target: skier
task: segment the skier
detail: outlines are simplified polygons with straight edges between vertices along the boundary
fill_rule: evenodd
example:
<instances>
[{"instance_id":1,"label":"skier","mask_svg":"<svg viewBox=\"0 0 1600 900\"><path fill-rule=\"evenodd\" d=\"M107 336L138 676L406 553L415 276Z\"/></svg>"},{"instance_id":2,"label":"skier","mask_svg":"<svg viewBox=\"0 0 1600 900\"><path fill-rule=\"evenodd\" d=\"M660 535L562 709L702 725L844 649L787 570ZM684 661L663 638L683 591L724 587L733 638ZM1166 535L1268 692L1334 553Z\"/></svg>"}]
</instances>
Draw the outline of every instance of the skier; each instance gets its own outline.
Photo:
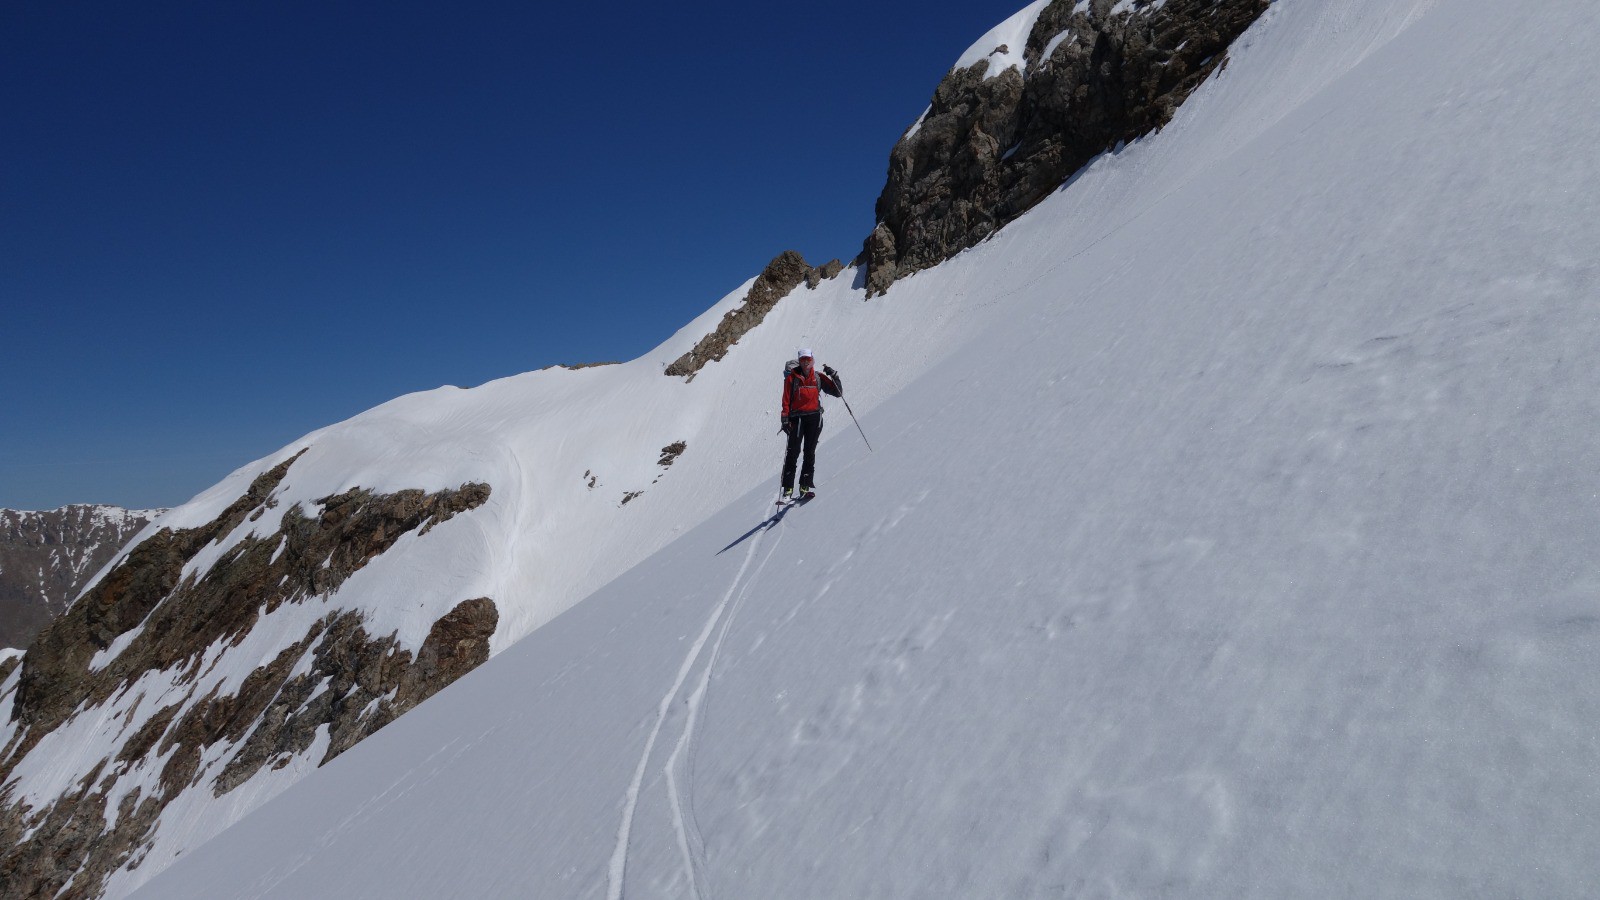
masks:
<instances>
[{"instance_id":1,"label":"skier","mask_svg":"<svg viewBox=\"0 0 1600 900\"><path fill-rule=\"evenodd\" d=\"M781 413L781 430L788 436L782 474L782 497L789 500L795 497L796 461L803 447L804 459L799 474L800 500L810 500L814 495L814 468L815 448L823 426L822 406L819 395L823 392L842 398L842 382L838 372L825 364L821 373L815 372L813 353L808 347L797 350L797 358L785 365Z\"/></svg>"}]
</instances>

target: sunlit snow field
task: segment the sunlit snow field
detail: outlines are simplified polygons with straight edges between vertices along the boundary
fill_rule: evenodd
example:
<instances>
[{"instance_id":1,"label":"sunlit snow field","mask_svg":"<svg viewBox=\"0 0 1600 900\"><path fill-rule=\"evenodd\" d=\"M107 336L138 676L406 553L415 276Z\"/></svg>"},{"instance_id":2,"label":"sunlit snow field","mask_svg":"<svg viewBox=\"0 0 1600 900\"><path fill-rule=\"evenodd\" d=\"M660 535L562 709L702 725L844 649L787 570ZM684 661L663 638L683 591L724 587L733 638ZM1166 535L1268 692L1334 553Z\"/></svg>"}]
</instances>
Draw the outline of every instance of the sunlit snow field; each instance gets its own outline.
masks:
<instances>
[{"instance_id":1,"label":"sunlit snow field","mask_svg":"<svg viewBox=\"0 0 1600 900\"><path fill-rule=\"evenodd\" d=\"M428 702L179 860L140 897L1588 897L1600 891L1600 488L1597 263L1600 234L1597 19L1582 0L1516 5L1477 0L1279 0L1165 131L1104 158L997 238L866 303L842 280L784 311L689 387L716 383L747 443L711 450L745 494ZM837 354L873 449L830 407L816 503L774 515L777 365L800 339ZM533 583L517 544L467 560L464 578L493 587ZM537 506L507 502L491 518L538 516ZM584 581L547 558L557 584Z\"/></svg>"}]
</instances>

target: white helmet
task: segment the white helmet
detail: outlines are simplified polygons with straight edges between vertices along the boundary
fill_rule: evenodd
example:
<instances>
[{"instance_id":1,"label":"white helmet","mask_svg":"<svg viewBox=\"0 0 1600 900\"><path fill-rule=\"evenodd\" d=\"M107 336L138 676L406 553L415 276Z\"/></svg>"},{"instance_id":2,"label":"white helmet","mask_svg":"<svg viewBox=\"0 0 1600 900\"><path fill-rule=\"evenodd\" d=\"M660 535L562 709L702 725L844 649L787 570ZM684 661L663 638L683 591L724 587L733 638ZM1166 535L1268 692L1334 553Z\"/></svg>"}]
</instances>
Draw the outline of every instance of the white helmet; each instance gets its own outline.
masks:
<instances>
[{"instance_id":1,"label":"white helmet","mask_svg":"<svg viewBox=\"0 0 1600 900\"><path fill-rule=\"evenodd\" d=\"M809 348L801 348L797 351L796 358L799 359L804 359L813 358L813 351Z\"/></svg>"}]
</instances>

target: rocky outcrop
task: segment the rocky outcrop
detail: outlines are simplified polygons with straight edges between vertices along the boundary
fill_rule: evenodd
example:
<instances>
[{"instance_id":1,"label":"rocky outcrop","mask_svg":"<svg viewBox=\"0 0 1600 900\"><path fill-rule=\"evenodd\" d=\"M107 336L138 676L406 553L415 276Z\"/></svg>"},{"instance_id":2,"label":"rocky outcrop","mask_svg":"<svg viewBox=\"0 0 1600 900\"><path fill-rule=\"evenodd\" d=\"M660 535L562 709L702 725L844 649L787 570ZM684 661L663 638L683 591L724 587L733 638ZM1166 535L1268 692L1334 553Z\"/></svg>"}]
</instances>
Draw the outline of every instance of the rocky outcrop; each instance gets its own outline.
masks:
<instances>
[{"instance_id":1,"label":"rocky outcrop","mask_svg":"<svg viewBox=\"0 0 1600 900\"><path fill-rule=\"evenodd\" d=\"M1136 0L1118 13L1116 0L1092 0L1084 10L1076 0L1053 0L1040 14L1026 40L1023 65L987 78L989 61L949 72L936 90L928 113L901 138L891 153L887 183L875 206L878 225L865 242L859 262L865 265L868 296L883 294L895 280L932 266L977 243L1037 204L1097 155L1163 127L1191 92L1226 63L1226 49L1269 6L1269 0Z\"/></svg>"},{"instance_id":2,"label":"rocky outcrop","mask_svg":"<svg viewBox=\"0 0 1600 900\"><path fill-rule=\"evenodd\" d=\"M809 288L814 289L820 285L822 281L833 279L842 273L844 267L842 262L836 258L821 266L809 269L805 276L805 282Z\"/></svg>"},{"instance_id":3,"label":"rocky outcrop","mask_svg":"<svg viewBox=\"0 0 1600 900\"><path fill-rule=\"evenodd\" d=\"M328 616L308 639L314 644L309 671L288 679L283 673L308 649L306 642L286 650L271 664L252 675L259 683L240 691L258 701L271 700L251 721L256 723L241 747L216 778L213 790L219 796L243 783L269 763L281 764L313 747L322 726L327 726L328 746L317 764L329 761L486 660L489 653L488 641L498 623L498 609L487 597L462 602L435 623L415 659L391 637L375 638L364 630L360 616L353 612ZM206 712L190 712L190 720L206 722Z\"/></svg>"},{"instance_id":4,"label":"rocky outcrop","mask_svg":"<svg viewBox=\"0 0 1600 900\"><path fill-rule=\"evenodd\" d=\"M893 231L884 223L880 222L866 240L863 256L867 265L866 287L868 297L883 294L898 277L899 268L897 251Z\"/></svg>"},{"instance_id":5,"label":"rocky outcrop","mask_svg":"<svg viewBox=\"0 0 1600 900\"><path fill-rule=\"evenodd\" d=\"M54 617L60 615L94 575L119 552L129 539L164 510L130 510L112 506L74 504L47 511L0 510L0 647L24 648Z\"/></svg>"},{"instance_id":6,"label":"rocky outcrop","mask_svg":"<svg viewBox=\"0 0 1600 900\"><path fill-rule=\"evenodd\" d=\"M824 279L837 276L843 269L842 263L836 259L821 267L812 268L797 251L788 250L773 259L757 278L739 306L727 313L714 331L701 339L694 348L669 365L664 372L670 376L683 376L690 379L708 363L722 359L730 347L761 322L776 304L803 281L813 288Z\"/></svg>"},{"instance_id":7,"label":"rocky outcrop","mask_svg":"<svg viewBox=\"0 0 1600 900\"><path fill-rule=\"evenodd\" d=\"M659 482L666 472L687 449L687 442L679 440L662 447L656 464L663 470L651 481L652 485ZM644 489L625 491L618 506L625 506L644 493ZM585 475L591 489L595 486L596 477L586 470Z\"/></svg>"},{"instance_id":8,"label":"rocky outcrop","mask_svg":"<svg viewBox=\"0 0 1600 900\"><path fill-rule=\"evenodd\" d=\"M95 897L110 872L140 861L163 809L185 790L204 789L220 797L267 768L277 769L309 753L322 765L486 660L499 613L490 598L466 599L437 620L415 654L394 635L371 635L360 611L335 609L311 620L305 633L236 683L211 676L228 649L245 641L261 618L284 606L330 597L344 581L407 535L418 535L487 501L491 489L481 483L430 493L414 489L384 494L356 488L318 500L312 512L294 504L270 534L246 536L224 550L205 571L184 572L201 552L277 505L272 495L298 456L262 474L239 499L206 525L190 529L162 529L136 547L34 642L21 664L11 698L13 736L0 755L0 879L5 896ZM114 710L125 731L116 751L39 809L13 794L12 774L21 760L54 730L96 710ZM146 698L138 686L146 682L191 686Z\"/></svg>"},{"instance_id":9,"label":"rocky outcrop","mask_svg":"<svg viewBox=\"0 0 1600 900\"><path fill-rule=\"evenodd\" d=\"M665 446L661 450L657 465L664 469L670 467L687 448L687 442L679 440Z\"/></svg>"}]
</instances>

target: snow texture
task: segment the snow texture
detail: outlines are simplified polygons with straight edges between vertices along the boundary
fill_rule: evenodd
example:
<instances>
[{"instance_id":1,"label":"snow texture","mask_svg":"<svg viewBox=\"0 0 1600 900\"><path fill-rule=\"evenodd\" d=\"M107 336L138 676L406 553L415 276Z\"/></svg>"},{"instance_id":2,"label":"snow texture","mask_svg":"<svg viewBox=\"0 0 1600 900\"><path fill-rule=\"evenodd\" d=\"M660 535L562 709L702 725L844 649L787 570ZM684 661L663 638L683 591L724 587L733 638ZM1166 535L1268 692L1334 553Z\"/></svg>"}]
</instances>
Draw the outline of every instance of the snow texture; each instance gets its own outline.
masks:
<instances>
[{"instance_id":1,"label":"snow texture","mask_svg":"<svg viewBox=\"0 0 1600 900\"><path fill-rule=\"evenodd\" d=\"M990 63L984 74L985 79L996 77L1008 69L1024 67L1024 45L1040 15L1052 0L1036 0L988 32L965 51L953 66L952 70L965 69L985 59Z\"/></svg>"},{"instance_id":2,"label":"snow texture","mask_svg":"<svg viewBox=\"0 0 1600 900\"><path fill-rule=\"evenodd\" d=\"M477 390L403 398L319 438L293 488L301 497L355 483L520 475L486 515L461 516L452 552L403 563L407 573L442 591L446 573L498 598L549 589L563 600L518 613L517 635L596 586L592 596L166 870L141 897L466 896L731 897L1587 897L1600 885L1600 583L1596 367L1600 159L1592 8L1576 0L1507 7L1489 0L1283 0L1236 45L1227 71L1197 92L1160 134L1100 158L1065 189L989 241L865 304L838 286L788 301L728 359L705 370L723 409L677 403L675 381L640 399L639 438L660 445L700 427L727 441L684 455L750 490L732 501L653 489L628 507L670 499L677 521L706 520L603 587L542 554L537 517L592 468L611 494L637 486L647 463L577 455L554 473L517 465L528 450L562 454L518 422L625 385L699 335L701 326L630 367L524 376ZM770 430L776 360L802 339L842 368L876 453L831 415L817 502L774 515L769 480L777 444L739 435ZM624 524L614 541L581 512L577 527L609 555L634 540L656 551L662 518ZM334 478L372 440L407 447L407 456ZM423 412L448 401L459 429L429 430Z\"/></svg>"}]
</instances>

